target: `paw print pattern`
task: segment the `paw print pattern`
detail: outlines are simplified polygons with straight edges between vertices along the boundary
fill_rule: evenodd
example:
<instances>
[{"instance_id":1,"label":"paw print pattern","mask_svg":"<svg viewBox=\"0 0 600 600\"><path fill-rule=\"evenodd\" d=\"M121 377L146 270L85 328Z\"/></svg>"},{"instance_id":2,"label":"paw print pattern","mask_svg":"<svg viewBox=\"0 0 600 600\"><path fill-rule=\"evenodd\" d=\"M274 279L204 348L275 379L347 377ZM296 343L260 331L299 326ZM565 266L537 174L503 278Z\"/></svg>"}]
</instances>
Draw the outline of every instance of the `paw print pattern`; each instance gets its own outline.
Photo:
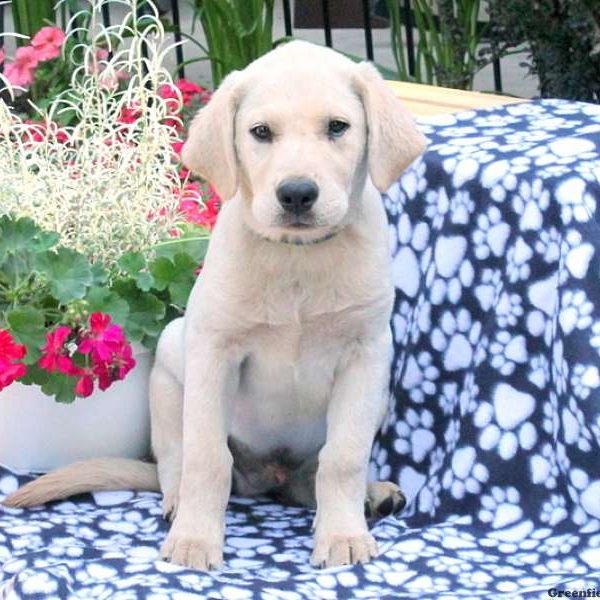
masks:
<instances>
[{"instance_id":1,"label":"paw print pattern","mask_svg":"<svg viewBox=\"0 0 600 600\"><path fill-rule=\"evenodd\" d=\"M513 293L503 292L500 296L495 307L496 319L499 326L504 329L510 326L515 326L524 312L521 297L517 294Z\"/></svg>"},{"instance_id":2,"label":"paw print pattern","mask_svg":"<svg viewBox=\"0 0 600 600\"><path fill-rule=\"evenodd\" d=\"M478 518L484 523L490 524L493 529L500 529L516 523L522 519L523 515L523 511L520 505L520 493L516 488L511 486L506 488L494 486L489 494L484 494L481 498L481 508L478 514Z\"/></svg>"},{"instance_id":3,"label":"paw print pattern","mask_svg":"<svg viewBox=\"0 0 600 600\"><path fill-rule=\"evenodd\" d=\"M401 454L410 454L413 461L416 463L421 463L433 448L435 444L435 437L431 430L433 425L433 415L429 410L425 409L418 412L409 407L403 420L399 421L396 425L396 430L397 438L394 444L395 450Z\"/></svg>"},{"instance_id":4,"label":"paw print pattern","mask_svg":"<svg viewBox=\"0 0 600 600\"><path fill-rule=\"evenodd\" d=\"M455 313L445 311L440 320L440 326L433 330L431 336L431 344L436 351L443 353L443 367L449 371L455 371L467 368L471 365L474 354L474 349L479 339L481 331L481 323L473 322L469 311L465 309L460 309Z\"/></svg>"},{"instance_id":5,"label":"paw print pattern","mask_svg":"<svg viewBox=\"0 0 600 600\"><path fill-rule=\"evenodd\" d=\"M468 192L464 191L458 191L452 198L450 202L451 223L465 225L469 222L471 214L472 214L475 208L475 203Z\"/></svg>"},{"instance_id":6,"label":"paw print pattern","mask_svg":"<svg viewBox=\"0 0 600 600\"><path fill-rule=\"evenodd\" d=\"M576 328L581 330L589 327L592 322L592 313L595 306L588 299L584 290L566 290L562 293L561 300L561 309L559 315L559 322L565 334L568 335Z\"/></svg>"},{"instance_id":7,"label":"paw print pattern","mask_svg":"<svg viewBox=\"0 0 600 600\"><path fill-rule=\"evenodd\" d=\"M476 494L480 494L483 484L488 481L489 475L488 469L482 464L477 461L477 454L475 448L471 446L455 449L450 468L446 470L442 482L443 488L450 490L452 497L459 500L465 497L465 493Z\"/></svg>"},{"instance_id":8,"label":"paw print pattern","mask_svg":"<svg viewBox=\"0 0 600 600\"><path fill-rule=\"evenodd\" d=\"M498 370L501 374L506 376L510 375L514 372L516 364L522 364L526 362L528 357L525 338L523 335L512 336L508 331L502 330L497 333L495 339L490 345L489 350L491 357L491 365Z\"/></svg>"},{"instance_id":9,"label":"paw print pattern","mask_svg":"<svg viewBox=\"0 0 600 600\"><path fill-rule=\"evenodd\" d=\"M600 374L598 368L594 365L586 365L579 363L574 366L571 375L571 387L575 395L581 400L585 400L591 395L592 391L600 386Z\"/></svg>"},{"instance_id":10,"label":"paw print pattern","mask_svg":"<svg viewBox=\"0 0 600 600\"><path fill-rule=\"evenodd\" d=\"M526 280L530 275L531 271L531 267L529 262L533 255L533 252L531 248L522 237L519 237L513 245L508 248L507 255L507 263L506 274L510 282L514 283L520 280Z\"/></svg>"},{"instance_id":11,"label":"paw print pattern","mask_svg":"<svg viewBox=\"0 0 600 600\"><path fill-rule=\"evenodd\" d=\"M548 500L542 506L540 517L541 521L553 527L554 527L566 519L568 516L565 497L558 494L552 494Z\"/></svg>"},{"instance_id":12,"label":"paw print pattern","mask_svg":"<svg viewBox=\"0 0 600 600\"><path fill-rule=\"evenodd\" d=\"M472 237L475 248L475 254L478 259L482 260L486 259L491 255L498 257L504 253L506 243L510 234L510 226L502 220L502 216L500 210L495 206L491 206L486 213L480 215L477 220L477 228L474 232Z\"/></svg>"},{"instance_id":13,"label":"paw print pattern","mask_svg":"<svg viewBox=\"0 0 600 600\"><path fill-rule=\"evenodd\" d=\"M481 431L479 438L479 445L485 450L495 449L503 460L513 459L519 448L526 450L531 450L537 441L537 432L532 423L527 420L533 413L535 408L535 399L530 395L520 391L506 383L499 383L493 393L493 403L483 402L473 416L473 422Z\"/></svg>"},{"instance_id":14,"label":"paw print pattern","mask_svg":"<svg viewBox=\"0 0 600 600\"><path fill-rule=\"evenodd\" d=\"M523 181L518 188L518 193L513 196L512 206L514 211L520 216L519 225L521 231L533 230L538 232L542 227L544 219L543 214L547 209L550 203L550 191L544 188L543 181L538 178L530 185L528 181Z\"/></svg>"},{"instance_id":15,"label":"paw print pattern","mask_svg":"<svg viewBox=\"0 0 600 600\"><path fill-rule=\"evenodd\" d=\"M435 383L439 376L439 369L433 365L433 360L431 354L427 352L421 352L417 357L411 356L407 359L406 369L402 381L403 388L408 391L412 401L418 403L423 403L426 396L432 396L436 391L437 387Z\"/></svg>"}]
</instances>

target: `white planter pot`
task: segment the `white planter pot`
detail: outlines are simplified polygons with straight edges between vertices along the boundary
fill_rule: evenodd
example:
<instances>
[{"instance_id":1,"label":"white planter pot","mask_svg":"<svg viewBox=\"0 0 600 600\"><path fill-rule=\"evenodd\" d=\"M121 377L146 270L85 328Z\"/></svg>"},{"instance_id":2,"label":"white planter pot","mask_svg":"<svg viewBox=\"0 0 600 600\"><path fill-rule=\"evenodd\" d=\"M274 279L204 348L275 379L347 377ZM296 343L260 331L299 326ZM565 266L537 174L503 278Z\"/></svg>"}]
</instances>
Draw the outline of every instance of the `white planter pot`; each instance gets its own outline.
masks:
<instances>
[{"instance_id":1,"label":"white planter pot","mask_svg":"<svg viewBox=\"0 0 600 600\"><path fill-rule=\"evenodd\" d=\"M45 395L38 386L26 386L15 382L0 393L0 464L16 470L43 472L83 459L106 456L140 458L148 456L150 448L150 426L148 392L149 377L152 361L152 354L141 346L134 345L134 357L137 363L123 381L114 382L107 391L97 391L87 398L78 398L71 404L59 404L51 397Z\"/></svg>"}]
</instances>

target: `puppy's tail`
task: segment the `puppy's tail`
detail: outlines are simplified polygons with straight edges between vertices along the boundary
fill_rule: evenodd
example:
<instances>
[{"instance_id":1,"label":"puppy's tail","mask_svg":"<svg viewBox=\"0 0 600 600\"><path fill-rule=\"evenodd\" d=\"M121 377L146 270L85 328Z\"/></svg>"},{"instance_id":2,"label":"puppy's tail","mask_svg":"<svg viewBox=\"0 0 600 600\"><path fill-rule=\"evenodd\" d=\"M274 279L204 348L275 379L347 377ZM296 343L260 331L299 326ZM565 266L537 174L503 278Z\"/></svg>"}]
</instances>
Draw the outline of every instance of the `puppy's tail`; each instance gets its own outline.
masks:
<instances>
[{"instance_id":1,"label":"puppy's tail","mask_svg":"<svg viewBox=\"0 0 600 600\"><path fill-rule=\"evenodd\" d=\"M118 458L97 458L99 459L84 460L46 474L33 481L28 483L7 497L2 503L9 507L23 507L36 506L52 500L63 499L76 494L87 492L105 490L131 490L160 491L156 465L138 460Z\"/></svg>"}]
</instances>

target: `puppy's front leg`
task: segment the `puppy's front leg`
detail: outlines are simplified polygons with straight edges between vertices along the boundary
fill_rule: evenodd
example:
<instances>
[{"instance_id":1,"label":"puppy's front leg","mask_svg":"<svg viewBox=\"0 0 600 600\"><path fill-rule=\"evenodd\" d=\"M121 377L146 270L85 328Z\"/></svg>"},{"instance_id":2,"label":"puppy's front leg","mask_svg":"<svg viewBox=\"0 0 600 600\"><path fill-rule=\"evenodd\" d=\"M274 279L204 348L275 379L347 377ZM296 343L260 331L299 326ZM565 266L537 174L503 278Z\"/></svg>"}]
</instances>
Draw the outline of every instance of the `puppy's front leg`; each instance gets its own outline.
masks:
<instances>
[{"instance_id":1,"label":"puppy's front leg","mask_svg":"<svg viewBox=\"0 0 600 600\"><path fill-rule=\"evenodd\" d=\"M230 397L237 373L236 365L222 343L208 332L204 332L200 335L189 335L186 340L183 419L183 462L177 514L161 550L162 557L178 564L201 570L207 570L221 566L223 561L222 550L224 541L225 511L231 487L232 456L227 446L228 424L228 408L226 400Z\"/></svg>"},{"instance_id":2,"label":"puppy's front leg","mask_svg":"<svg viewBox=\"0 0 600 600\"><path fill-rule=\"evenodd\" d=\"M320 453L316 481L317 513L315 519L314 548L310 562L315 566L329 566L366 562L377 554L376 542L369 532L364 513L364 500L366 496L368 462L374 437L383 417L386 403L391 343L390 333L386 332L380 338L357 344L344 362L336 377L327 416L327 433L326 442Z\"/></svg>"}]
</instances>

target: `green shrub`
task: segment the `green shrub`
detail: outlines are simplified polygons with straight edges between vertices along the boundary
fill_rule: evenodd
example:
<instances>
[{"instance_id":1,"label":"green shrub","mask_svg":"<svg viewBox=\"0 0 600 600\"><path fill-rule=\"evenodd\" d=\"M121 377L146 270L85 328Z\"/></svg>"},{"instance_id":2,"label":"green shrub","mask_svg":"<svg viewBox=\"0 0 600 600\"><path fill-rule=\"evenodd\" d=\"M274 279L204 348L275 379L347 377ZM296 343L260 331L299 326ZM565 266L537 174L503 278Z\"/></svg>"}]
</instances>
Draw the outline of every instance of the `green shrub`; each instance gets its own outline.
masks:
<instances>
[{"instance_id":1,"label":"green shrub","mask_svg":"<svg viewBox=\"0 0 600 600\"><path fill-rule=\"evenodd\" d=\"M487 0L492 27L490 33L496 39L516 46L527 42L529 55L527 66L539 79L541 97L557 97L576 100L600 102L600 3L596 0Z\"/></svg>"}]
</instances>

